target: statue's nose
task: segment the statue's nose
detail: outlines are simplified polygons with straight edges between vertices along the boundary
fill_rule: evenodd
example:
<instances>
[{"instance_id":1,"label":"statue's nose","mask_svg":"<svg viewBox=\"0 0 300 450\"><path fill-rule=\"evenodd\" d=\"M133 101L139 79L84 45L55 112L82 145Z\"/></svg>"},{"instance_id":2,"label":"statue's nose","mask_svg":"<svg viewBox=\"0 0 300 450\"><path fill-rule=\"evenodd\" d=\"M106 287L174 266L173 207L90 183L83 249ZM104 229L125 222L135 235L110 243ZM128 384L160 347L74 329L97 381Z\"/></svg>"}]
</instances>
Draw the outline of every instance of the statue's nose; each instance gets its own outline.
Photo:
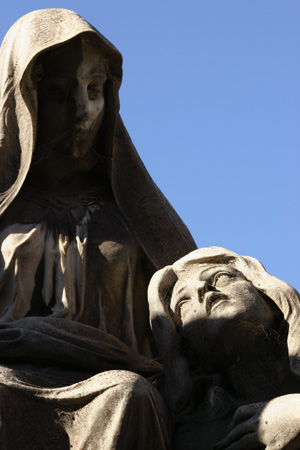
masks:
<instances>
[{"instance_id":1,"label":"statue's nose","mask_svg":"<svg viewBox=\"0 0 300 450\"><path fill-rule=\"evenodd\" d=\"M203 301L203 297L205 293L209 290L209 286L207 282L205 281L197 281L196 288L198 295L198 299L200 302L201 304Z\"/></svg>"},{"instance_id":2,"label":"statue's nose","mask_svg":"<svg viewBox=\"0 0 300 450\"><path fill-rule=\"evenodd\" d=\"M212 291L216 290L214 286L205 281L197 281L196 284L196 288L198 296L198 299L200 303L203 303L204 299L204 296L206 292Z\"/></svg>"},{"instance_id":3,"label":"statue's nose","mask_svg":"<svg viewBox=\"0 0 300 450\"><path fill-rule=\"evenodd\" d=\"M87 93L82 89L78 88L76 95L76 118L77 122L83 123L89 120L90 116L89 105L89 101Z\"/></svg>"}]
</instances>

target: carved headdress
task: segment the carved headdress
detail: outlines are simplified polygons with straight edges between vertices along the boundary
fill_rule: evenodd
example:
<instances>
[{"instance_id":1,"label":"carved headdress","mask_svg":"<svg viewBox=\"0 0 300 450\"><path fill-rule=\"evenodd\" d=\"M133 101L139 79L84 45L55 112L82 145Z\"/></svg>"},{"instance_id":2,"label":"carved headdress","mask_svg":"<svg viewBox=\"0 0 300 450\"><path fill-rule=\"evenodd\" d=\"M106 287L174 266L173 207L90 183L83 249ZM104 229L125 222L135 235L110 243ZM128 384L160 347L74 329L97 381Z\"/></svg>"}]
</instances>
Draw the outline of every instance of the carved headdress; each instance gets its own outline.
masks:
<instances>
[{"instance_id":1,"label":"carved headdress","mask_svg":"<svg viewBox=\"0 0 300 450\"><path fill-rule=\"evenodd\" d=\"M76 13L63 9L48 9L31 12L20 19L11 27L4 39L0 52L0 182L0 215L13 202L24 182L30 167L36 142L37 128L37 92L35 80L32 74L34 65L39 55L80 35L87 33L94 36L99 46L99 50L108 62L110 73L108 84L108 94L105 123L105 148L108 174L117 204L129 222L139 242L156 268L169 264L193 249L195 245L186 227L150 177L134 147L119 115L119 104L118 93L122 76L122 57L118 50L92 26Z\"/></svg>"},{"instance_id":2,"label":"carved headdress","mask_svg":"<svg viewBox=\"0 0 300 450\"><path fill-rule=\"evenodd\" d=\"M172 378L169 384L172 388L172 393L168 394L173 398L173 406L175 410L180 409L191 388L186 361L181 355L179 337L170 312L170 293L178 280L182 277L186 276L188 271L204 264L229 264L243 274L247 280L251 282L253 286L263 293L277 305L288 325L288 333L287 342L291 371L300 377L300 343L299 334L300 312L300 296L297 291L288 284L268 274L262 264L255 257L241 256L233 252L220 247L209 247L193 251L173 264L162 269L153 276L149 285L148 294L150 309L150 315L153 333L165 367L166 376Z\"/></svg>"}]
</instances>

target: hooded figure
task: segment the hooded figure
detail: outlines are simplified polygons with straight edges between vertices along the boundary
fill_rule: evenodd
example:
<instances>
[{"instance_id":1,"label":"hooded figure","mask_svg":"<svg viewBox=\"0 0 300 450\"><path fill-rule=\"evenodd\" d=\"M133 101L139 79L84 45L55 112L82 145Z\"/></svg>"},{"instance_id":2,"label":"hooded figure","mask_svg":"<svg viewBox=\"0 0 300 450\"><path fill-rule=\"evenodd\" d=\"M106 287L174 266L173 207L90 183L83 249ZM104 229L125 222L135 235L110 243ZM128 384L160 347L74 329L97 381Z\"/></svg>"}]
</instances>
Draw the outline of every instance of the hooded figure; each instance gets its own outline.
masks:
<instances>
[{"instance_id":1,"label":"hooded figure","mask_svg":"<svg viewBox=\"0 0 300 450\"><path fill-rule=\"evenodd\" d=\"M72 416L62 412L57 436L51 428L52 438L44 444L32 442L35 432L30 433L26 426L21 447L12 441L10 426L5 427L2 441L10 448L69 448L57 445L57 437L62 432L62 442L75 443L75 448L118 448L120 436L134 420L124 413L129 402L124 400L120 410L127 420L114 422L115 432L111 432L111 441L103 439L100 446L89 440L92 432L84 421L90 398L99 398L99 385L105 393L108 386L121 386L127 379L123 372L106 372L117 368L145 375L157 374L162 368L152 360L151 333L148 322L147 285L154 271L174 261L196 247L184 224L152 180L140 159L120 118L118 94L122 73L122 56L95 28L73 12L61 8L30 12L14 24L5 37L0 52L0 171L0 238L2 254L0 272L0 354L2 365L3 399L15 396L14 404L19 407L19 395L24 395L23 404L30 404L32 397L43 399L33 414L45 433L40 417L46 412L57 423L60 409L56 401L65 403ZM66 132L66 141L77 144L71 158L51 152L56 140L48 143L45 137L56 119L55 115L45 122L45 99L55 100L66 94L66 88L56 88L53 94L47 83L55 71L59 75L57 60L62 54L73 61L78 48L82 50L84 46L102 58L105 77L103 84L103 116L88 156L81 154L88 133ZM83 190L75 178L71 189L65 191L45 185L43 170L50 171L54 160L56 172L69 166L76 167L78 178L82 172L87 188ZM130 448L165 448L165 431L156 431L153 443L134 440L135 433L129 433ZM90 426L97 428L96 439L103 435L103 429L108 427L100 413ZM161 407L154 407L151 420L142 412L145 422L160 423ZM104 371L102 380L90 381L89 377ZM90 99L99 97L98 87L92 87ZM160 402L150 388L150 404ZM75 408L81 408L82 415L74 421ZM129 373L130 385L141 382ZM107 397L98 405L116 404ZM113 406L105 417L115 417ZM62 121L68 107L63 104ZM73 388L62 388L76 382ZM79 54L78 71L82 67ZM104 424L99 432L99 421ZM127 448L123 437L122 448Z\"/></svg>"},{"instance_id":2,"label":"hooded figure","mask_svg":"<svg viewBox=\"0 0 300 450\"><path fill-rule=\"evenodd\" d=\"M186 416L186 424L177 429L175 449L213 448L220 439L224 439L216 448L236 449L253 448L263 444L268 448L290 448L288 444L294 440L298 449L300 436L299 422L300 404L300 341L299 337L300 297L297 291L286 283L268 274L262 264L255 258L240 255L220 247L210 247L196 250L157 272L151 279L148 290L148 297L152 329L164 366L164 395L175 417L179 420ZM196 401L195 384L200 383L202 392ZM198 410L193 417L189 408ZM226 386L225 391L220 390L218 386Z\"/></svg>"}]
</instances>

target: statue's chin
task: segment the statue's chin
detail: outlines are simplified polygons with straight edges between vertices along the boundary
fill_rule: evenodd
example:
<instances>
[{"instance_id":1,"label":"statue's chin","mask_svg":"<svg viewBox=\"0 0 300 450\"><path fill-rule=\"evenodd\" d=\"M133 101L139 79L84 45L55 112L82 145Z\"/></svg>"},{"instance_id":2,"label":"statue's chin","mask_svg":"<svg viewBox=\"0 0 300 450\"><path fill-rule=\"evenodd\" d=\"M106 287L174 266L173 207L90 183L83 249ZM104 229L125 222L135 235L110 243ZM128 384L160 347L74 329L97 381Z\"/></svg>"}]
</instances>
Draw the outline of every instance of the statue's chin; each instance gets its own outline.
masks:
<instances>
[{"instance_id":1,"label":"statue's chin","mask_svg":"<svg viewBox=\"0 0 300 450\"><path fill-rule=\"evenodd\" d=\"M94 168L97 162L97 158L95 153L94 153L92 149L89 149L83 156L75 157L74 158L76 161L76 167L78 171L83 172L88 172Z\"/></svg>"},{"instance_id":2,"label":"statue's chin","mask_svg":"<svg viewBox=\"0 0 300 450\"><path fill-rule=\"evenodd\" d=\"M68 151L56 151L54 152L56 156L61 162L63 164L68 164L77 170L81 172L87 172L91 170L95 166L97 162L97 157L95 152L92 147L87 148L82 146L79 148L73 148Z\"/></svg>"},{"instance_id":3,"label":"statue's chin","mask_svg":"<svg viewBox=\"0 0 300 450\"><path fill-rule=\"evenodd\" d=\"M93 143L90 137L85 131L80 133L76 133L73 137L66 140L62 140L54 149L55 153L60 155L66 158L70 158L77 159L84 158L87 154L91 152L92 143Z\"/></svg>"}]
</instances>

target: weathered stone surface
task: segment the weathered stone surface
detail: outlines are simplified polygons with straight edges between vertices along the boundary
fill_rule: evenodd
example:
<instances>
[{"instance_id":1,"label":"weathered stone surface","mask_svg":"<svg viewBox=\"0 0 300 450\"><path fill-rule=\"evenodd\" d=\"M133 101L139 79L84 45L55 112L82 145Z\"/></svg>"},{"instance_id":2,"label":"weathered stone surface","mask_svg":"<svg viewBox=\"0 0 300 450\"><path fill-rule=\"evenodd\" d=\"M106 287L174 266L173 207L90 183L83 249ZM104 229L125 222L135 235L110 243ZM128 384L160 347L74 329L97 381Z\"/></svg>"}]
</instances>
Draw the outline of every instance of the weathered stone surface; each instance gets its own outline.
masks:
<instances>
[{"instance_id":1,"label":"weathered stone surface","mask_svg":"<svg viewBox=\"0 0 300 450\"><path fill-rule=\"evenodd\" d=\"M122 74L122 56L101 34L77 14L63 9L33 11L19 20L6 35L0 51L0 137L0 236L1 250L0 273L0 323L1 449L162 449L169 448L165 407L151 377L160 375L163 367L154 360L153 346L147 302L147 284L155 270L173 262L196 247L188 230L149 176L134 147L120 117L118 92Z\"/></svg>"},{"instance_id":2,"label":"weathered stone surface","mask_svg":"<svg viewBox=\"0 0 300 450\"><path fill-rule=\"evenodd\" d=\"M149 285L150 314L154 336L164 364L165 382L162 391L166 400L172 408L174 417L177 422L174 439L174 450L212 449L240 450L261 448L272 449L300 449L300 341L299 337L300 295L289 285L268 274L260 263L254 258L240 256L233 252L217 247L195 250L174 264L156 272Z\"/></svg>"}]
</instances>

